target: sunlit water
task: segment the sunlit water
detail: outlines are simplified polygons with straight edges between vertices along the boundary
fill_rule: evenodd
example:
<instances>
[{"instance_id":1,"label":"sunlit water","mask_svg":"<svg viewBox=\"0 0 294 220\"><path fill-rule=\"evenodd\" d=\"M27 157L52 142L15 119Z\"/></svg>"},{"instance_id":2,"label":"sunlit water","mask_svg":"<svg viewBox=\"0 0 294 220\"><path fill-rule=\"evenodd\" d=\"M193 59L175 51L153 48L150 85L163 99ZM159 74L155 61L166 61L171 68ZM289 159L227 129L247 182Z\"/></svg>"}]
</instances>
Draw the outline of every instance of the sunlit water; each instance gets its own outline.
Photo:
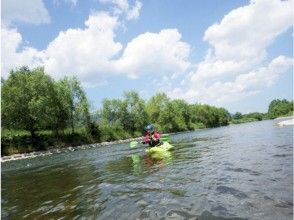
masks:
<instances>
[{"instance_id":1,"label":"sunlit water","mask_svg":"<svg viewBox=\"0 0 294 220\"><path fill-rule=\"evenodd\" d=\"M115 145L89 149L43 157L2 163L2 219L154 219L292 219L293 213L293 127L276 127L273 121L264 121L185 133L172 136L175 149L168 157L161 161L154 161L144 153L144 148L130 149L128 144Z\"/></svg>"}]
</instances>

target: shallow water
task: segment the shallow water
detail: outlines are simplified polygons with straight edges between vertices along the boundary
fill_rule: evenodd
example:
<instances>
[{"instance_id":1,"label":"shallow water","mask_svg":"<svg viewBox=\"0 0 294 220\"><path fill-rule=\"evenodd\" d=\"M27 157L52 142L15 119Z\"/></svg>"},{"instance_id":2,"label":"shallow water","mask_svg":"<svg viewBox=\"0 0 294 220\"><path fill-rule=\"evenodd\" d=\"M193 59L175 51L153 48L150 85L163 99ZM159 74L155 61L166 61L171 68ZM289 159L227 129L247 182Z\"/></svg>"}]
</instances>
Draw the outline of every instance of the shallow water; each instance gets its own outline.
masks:
<instances>
[{"instance_id":1,"label":"shallow water","mask_svg":"<svg viewBox=\"0 0 294 220\"><path fill-rule=\"evenodd\" d=\"M276 127L273 120L258 122L197 131L179 134L172 136L175 150L161 161L154 161L144 153L144 148L129 149L128 144L122 144L89 149L42 157L2 163L2 196L1 200L2 210L1 219L152 219L293 219L293 127Z\"/></svg>"}]
</instances>

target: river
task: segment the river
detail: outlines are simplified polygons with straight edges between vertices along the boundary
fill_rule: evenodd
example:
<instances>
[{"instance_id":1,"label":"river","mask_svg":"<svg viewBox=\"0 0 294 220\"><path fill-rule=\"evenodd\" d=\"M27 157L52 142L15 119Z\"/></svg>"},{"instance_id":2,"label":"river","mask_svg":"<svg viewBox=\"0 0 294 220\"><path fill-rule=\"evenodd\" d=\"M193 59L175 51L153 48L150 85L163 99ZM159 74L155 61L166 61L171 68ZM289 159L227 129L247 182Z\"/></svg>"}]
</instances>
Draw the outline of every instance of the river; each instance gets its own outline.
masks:
<instances>
[{"instance_id":1,"label":"river","mask_svg":"<svg viewBox=\"0 0 294 220\"><path fill-rule=\"evenodd\" d=\"M201 219L293 219L293 126L276 127L274 121L269 120L217 128L201 130L173 135L172 139L175 149L168 157L160 161L155 161L146 155L142 146L131 150L128 144L119 144L47 156L2 163L1 214L2 219Z\"/></svg>"}]
</instances>

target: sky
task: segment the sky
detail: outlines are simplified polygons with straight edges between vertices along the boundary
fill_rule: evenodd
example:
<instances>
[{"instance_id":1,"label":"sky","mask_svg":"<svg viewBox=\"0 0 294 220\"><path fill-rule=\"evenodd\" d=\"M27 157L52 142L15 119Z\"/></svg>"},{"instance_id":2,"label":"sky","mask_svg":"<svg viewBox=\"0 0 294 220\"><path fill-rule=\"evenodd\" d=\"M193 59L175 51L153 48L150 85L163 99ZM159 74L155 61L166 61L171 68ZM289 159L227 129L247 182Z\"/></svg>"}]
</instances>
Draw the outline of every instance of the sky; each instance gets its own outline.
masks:
<instances>
[{"instance_id":1,"label":"sky","mask_svg":"<svg viewBox=\"0 0 294 220\"><path fill-rule=\"evenodd\" d=\"M143 99L147 100L158 92L164 92L172 99L182 99L190 103L202 103L226 108L230 112L266 112L269 104L274 98L293 100L293 0L241 0L233 1L211 0L65 0L1 0L1 77L8 78L10 70L26 65L32 68L43 66L47 74L58 80L66 76L77 76L86 92L93 111L100 108L103 99L122 98L124 91L136 90Z\"/></svg>"}]
</instances>

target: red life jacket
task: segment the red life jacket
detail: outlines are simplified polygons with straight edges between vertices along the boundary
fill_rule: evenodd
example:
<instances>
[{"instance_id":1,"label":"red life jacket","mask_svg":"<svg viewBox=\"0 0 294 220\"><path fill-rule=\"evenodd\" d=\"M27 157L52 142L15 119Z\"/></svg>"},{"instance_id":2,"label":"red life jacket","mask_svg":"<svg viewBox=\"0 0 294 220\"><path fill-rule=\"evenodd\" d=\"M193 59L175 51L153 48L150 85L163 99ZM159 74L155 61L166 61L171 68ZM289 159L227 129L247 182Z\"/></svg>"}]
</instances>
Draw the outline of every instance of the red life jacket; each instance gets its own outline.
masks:
<instances>
[{"instance_id":1,"label":"red life jacket","mask_svg":"<svg viewBox=\"0 0 294 220\"><path fill-rule=\"evenodd\" d=\"M150 146L154 146L160 143L160 134L157 132L155 132L152 134L147 133L143 140L143 143L149 143ZM151 137L152 135L152 139Z\"/></svg>"}]
</instances>

